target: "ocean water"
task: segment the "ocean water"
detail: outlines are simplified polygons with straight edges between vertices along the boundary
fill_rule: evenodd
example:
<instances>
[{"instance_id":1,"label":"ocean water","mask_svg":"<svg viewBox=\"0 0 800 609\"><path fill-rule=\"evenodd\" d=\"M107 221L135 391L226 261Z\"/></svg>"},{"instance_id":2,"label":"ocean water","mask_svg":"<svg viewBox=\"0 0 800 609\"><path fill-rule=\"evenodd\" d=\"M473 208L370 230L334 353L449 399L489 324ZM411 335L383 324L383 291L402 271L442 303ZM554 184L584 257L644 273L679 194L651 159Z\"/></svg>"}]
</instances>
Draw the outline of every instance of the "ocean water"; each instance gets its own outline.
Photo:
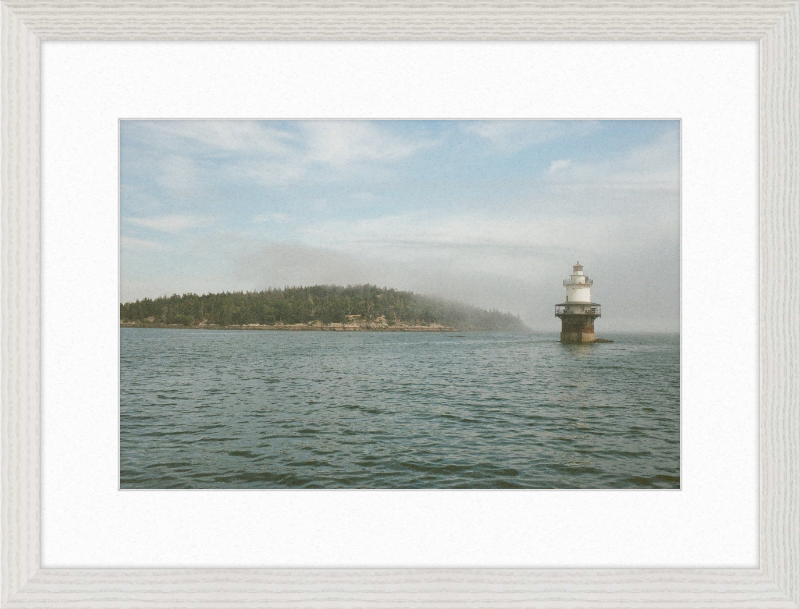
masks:
<instances>
[{"instance_id":1,"label":"ocean water","mask_svg":"<svg viewBox=\"0 0 800 609\"><path fill-rule=\"evenodd\" d=\"M551 488L574 489L625 488L680 488L679 336L675 335L609 335L614 344L567 345L557 342L557 335L485 333L406 333L182 330L122 328L121 332L120 481L121 489L212 488L228 489L325 488Z\"/></svg>"}]
</instances>

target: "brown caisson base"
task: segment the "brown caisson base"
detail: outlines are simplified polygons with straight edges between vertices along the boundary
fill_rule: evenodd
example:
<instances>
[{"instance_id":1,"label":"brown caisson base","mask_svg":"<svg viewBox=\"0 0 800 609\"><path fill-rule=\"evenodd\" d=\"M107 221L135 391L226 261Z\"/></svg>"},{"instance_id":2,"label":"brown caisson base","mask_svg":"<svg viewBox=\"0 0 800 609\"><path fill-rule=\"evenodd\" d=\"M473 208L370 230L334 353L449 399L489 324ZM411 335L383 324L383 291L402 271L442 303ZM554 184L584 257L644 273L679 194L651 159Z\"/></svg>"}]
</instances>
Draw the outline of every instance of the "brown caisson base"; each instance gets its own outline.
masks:
<instances>
[{"instance_id":1,"label":"brown caisson base","mask_svg":"<svg viewBox=\"0 0 800 609\"><path fill-rule=\"evenodd\" d=\"M579 333L571 332L562 332L560 336L560 342L565 343L591 343L596 341L594 332L583 332Z\"/></svg>"},{"instance_id":2,"label":"brown caisson base","mask_svg":"<svg viewBox=\"0 0 800 609\"><path fill-rule=\"evenodd\" d=\"M564 343L590 343L595 341L594 322L594 317L587 315L564 315L562 318L562 329L560 337L560 341Z\"/></svg>"}]
</instances>

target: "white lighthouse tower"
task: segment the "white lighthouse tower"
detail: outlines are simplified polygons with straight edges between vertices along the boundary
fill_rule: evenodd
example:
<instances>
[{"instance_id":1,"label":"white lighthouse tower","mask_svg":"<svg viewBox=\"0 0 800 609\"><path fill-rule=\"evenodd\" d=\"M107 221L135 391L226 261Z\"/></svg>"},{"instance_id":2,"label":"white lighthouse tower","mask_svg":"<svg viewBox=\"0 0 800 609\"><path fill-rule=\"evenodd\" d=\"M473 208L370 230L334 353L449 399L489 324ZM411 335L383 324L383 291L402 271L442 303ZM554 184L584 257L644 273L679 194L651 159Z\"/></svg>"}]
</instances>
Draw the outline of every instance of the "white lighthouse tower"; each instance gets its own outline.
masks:
<instances>
[{"instance_id":1,"label":"white lighthouse tower","mask_svg":"<svg viewBox=\"0 0 800 609\"><path fill-rule=\"evenodd\" d=\"M578 262L573 268L570 278L562 282L566 289L566 302L555 305L555 316L562 320L561 342L570 343L582 343L595 342L594 320L602 315L600 305L591 301L590 289L594 282L583 273L583 266Z\"/></svg>"}]
</instances>

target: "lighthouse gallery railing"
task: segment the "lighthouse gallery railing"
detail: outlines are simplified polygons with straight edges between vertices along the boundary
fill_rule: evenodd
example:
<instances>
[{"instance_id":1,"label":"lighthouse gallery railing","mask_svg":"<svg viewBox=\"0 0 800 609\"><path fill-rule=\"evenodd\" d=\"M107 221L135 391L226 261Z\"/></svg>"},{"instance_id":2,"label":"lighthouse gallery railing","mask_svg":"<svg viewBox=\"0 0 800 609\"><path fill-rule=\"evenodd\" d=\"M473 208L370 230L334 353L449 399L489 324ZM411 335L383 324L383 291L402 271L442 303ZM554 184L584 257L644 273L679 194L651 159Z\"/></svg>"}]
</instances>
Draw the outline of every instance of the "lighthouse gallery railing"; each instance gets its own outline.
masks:
<instances>
[{"instance_id":1,"label":"lighthouse gallery railing","mask_svg":"<svg viewBox=\"0 0 800 609\"><path fill-rule=\"evenodd\" d=\"M562 303L555 305L555 316L559 316L567 313L566 309L569 307L569 313L577 315L591 315L597 317L601 317L601 305L594 303Z\"/></svg>"}]
</instances>

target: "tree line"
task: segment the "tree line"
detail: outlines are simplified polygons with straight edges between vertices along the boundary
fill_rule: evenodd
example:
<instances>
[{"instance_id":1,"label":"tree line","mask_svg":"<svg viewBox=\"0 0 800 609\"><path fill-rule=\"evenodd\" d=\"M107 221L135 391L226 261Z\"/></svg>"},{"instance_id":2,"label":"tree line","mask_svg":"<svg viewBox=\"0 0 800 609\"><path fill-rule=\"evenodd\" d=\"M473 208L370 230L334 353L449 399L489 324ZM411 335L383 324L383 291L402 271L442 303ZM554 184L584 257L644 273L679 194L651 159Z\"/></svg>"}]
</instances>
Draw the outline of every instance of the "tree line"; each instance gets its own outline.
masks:
<instances>
[{"instance_id":1,"label":"tree line","mask_svg":"<svg viewBox=\"0 0 800 609\"><path fill-rule=\"evenodd\" d=\"M317 321L323 324L346 323L356 316L370 322L382 317L391 325L399 323L415 325L439 324L466 331L523 331L527 329L518 316L496 310L488 310L398 290L370 285L346 286L317 285L309 287L290 287L253 292L229 292L199 295L192 293L160 297L155 299L146 298L120 305L120 316L123 323L152 323L192 327L201 323L220 326L255 324L267 325L308 323Z\"/></svg>"}]
</instances>

